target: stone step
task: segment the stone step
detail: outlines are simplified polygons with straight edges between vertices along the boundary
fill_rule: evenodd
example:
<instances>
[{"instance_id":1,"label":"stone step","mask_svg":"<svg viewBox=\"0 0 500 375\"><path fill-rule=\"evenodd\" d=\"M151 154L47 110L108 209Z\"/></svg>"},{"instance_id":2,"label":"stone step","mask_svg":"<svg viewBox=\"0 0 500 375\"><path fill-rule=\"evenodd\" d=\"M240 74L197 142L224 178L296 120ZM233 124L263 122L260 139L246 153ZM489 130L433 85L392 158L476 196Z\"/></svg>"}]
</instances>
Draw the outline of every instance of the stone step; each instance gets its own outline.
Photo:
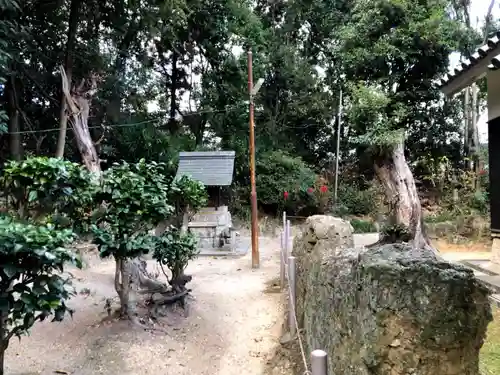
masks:
<instances>
[{"instance_id":1,"label":"stone step","mask_svg":"<svg viewBox=\"0 0 500 375\"><path fill-rule=\"evenodd\" d=\"M224 212L214 211L204 211L202 212L198 212L193 216L211 216L225 214Z\"/></svg>"},{"instance_id":2,"label":"stone step","mask_svg":"<svg viewBox=\"0 0 500 375\"><path fill-rule=\"evenodd\" d=\"M188 223L188 228L214 228L218 226L218 223L216 222L202 221L193 221Z\"/></svg>"},{"instance_id":3,"label":"stone step","mask_svg":"<svg viewBox=\"0 0 500 375\"><path fill-rule=\"evenodd\" d=\"M218 209L214 207L203 207L198 210L198 213L215 212L219 213L224 212L228 212L227 209L222 208L224 207L221 207Z\"/></svg>"}]
</instances>

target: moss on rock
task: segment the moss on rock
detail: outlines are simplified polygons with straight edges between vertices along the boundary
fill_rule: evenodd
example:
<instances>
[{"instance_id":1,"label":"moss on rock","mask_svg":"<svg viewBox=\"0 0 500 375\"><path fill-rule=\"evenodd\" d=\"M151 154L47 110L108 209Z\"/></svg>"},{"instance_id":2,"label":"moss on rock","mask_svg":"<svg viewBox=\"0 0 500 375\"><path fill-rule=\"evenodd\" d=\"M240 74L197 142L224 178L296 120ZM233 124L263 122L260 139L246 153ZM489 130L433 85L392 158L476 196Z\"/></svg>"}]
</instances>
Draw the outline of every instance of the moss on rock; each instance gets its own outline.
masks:
<instances>
[{"instance_id":1,"label":"moss on rock","mask_svg":"<svg viewBox=\"0 0 500 375\"><path fill-rule=\"evenodd\" d=\"M352 228L350 224L337 218L313 216L304 225L301 235L296 238L293 252L297 259L297 310L299 322L304 329L308 350L323 349L329 353L329 373L333 375L435 375L479 375L478 360L488 324L491 320L491 308L488 300L489 290L475 278L472 271L462 266L448 263L427 252L402 244L386 245L368 250L352 247Z\"/></svg>"}]
</instances>

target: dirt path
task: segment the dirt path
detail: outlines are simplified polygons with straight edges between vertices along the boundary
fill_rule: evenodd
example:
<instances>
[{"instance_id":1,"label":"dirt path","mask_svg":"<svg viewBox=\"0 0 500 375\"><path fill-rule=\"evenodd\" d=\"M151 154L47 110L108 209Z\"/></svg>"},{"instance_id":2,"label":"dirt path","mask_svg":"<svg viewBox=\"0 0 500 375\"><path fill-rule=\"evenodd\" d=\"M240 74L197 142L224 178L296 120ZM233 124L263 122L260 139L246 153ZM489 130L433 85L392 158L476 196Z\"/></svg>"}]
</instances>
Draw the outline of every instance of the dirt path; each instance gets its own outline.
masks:
<instances>
[{"instance_id":1,"label":"dirt path","mask_svg":"<svg viewBox=\"0 0 500 375\"><path fill-rule=\"evenodd\" d=\"M202 258L194 260L186 272L194 276L190 286L193 290L194 300L190 302L190 315L186 318L177 316L169 322L168 335L150 333L129 327L125 322L105 322L104 299L116 296L113 287L113 262L97 262L88 269L75 272L77 291L89 288L91 295L78 295L69 303L76 310L73 320L67 319L61 323L37 323L29 337L24 337L20 343L13 339L6 356L6 375L53 374L57 371L64 371L76 375L108 374L131 374L250 375L261 375L276 344L281 330L281 317L280 294L265 293L267 281L275 278L279 273L278 242L267 239L261 239L261 269L252 270L249 255L239 259L218 259Z\"/></svg>"}]
</instances>

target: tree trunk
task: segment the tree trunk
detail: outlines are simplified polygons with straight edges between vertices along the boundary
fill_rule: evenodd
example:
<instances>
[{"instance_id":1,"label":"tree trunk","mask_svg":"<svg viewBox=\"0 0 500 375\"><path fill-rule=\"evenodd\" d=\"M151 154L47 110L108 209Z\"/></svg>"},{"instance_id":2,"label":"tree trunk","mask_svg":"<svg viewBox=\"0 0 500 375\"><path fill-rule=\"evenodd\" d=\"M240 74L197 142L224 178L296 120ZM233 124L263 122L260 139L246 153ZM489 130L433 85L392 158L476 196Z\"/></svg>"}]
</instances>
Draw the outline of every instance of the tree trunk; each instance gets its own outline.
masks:
<instances>
[{"instance_id":1,"label":"tree trunk","mask_svg":"<svg viewBox=\"0 0 500 375\"><path fill-rule=\"evenodd\" d=\"M135 312L135 298L131 298L132 282L129 261L126 259L117 258L119 259L115 259L115 288L120 300L120 316L123 318L131 318Z\"/></svg>"},{"instance_id":2,"label":"tree trunk","mask_svg":"<svg viewBox=\"0 0 500 375\"><path fill-rule=\"evenodd\" d=\"M5 322L7 317L5 313L4 312L0 312L0 375L4 375L4 363L5 351L7 350L9 342L8 341L7 333L5 327Z\"/></svg>"},{"instance_id":3,"label":"tree trunk","mask_svg":"<svg viewBox=\"0 0 500 375\"><path fill-rule=\"evenodd\" d=\"M71 3L66 45L65 56L65 62L64 67L66 74L66 79L68 82L68 87L71 87L73 63L74 44L75 44L79 15L79 11L81 0L72 0ZM59 128L59 132L56 150L56 157L62 158L64 155L68 117L66 113L67 111L67 102L65 98L65 94L63 91L61 99L60 121Z\"/></svg>"},{"instance_id":4,"label":"tree trunk","mask_svg":"<svg viewBox=\"0 0 500 375\"><path fill-rule=\"evenodd\" d=\"M161 282L152 279L147 274L145 262L138 258L132 259L127 259L115 258L115 281L114 279L115 288L120 300L120 314L122 318L134 320L137 310L137 298L139 293L144 294L162 293L168 290L168 286Z\"/></svg>"},{"instance_id":5,"label":"tree trunk","mask_svg":"<svg viewBox=\"0 0 500 375\"><path fill-rule=\"evenodd\" d=\"M170 93L170 114L169 129L172 134L176 134L179 129L179 125L176 120L177 108L177 93L178 69L177 71L178 54L174 49L172 52L172 67Z\"/></svg>"},{"instance_id":6,"label":"tree trunk","mask_svg":"<svg viewBox=\"0 0 500 375\"><path fill-rule=\"evenodd\" d=\"M130 284L131 284L130 273L128 267L127 260L122 259L119 263L119 270L121 278L121 283L119 293L117 290L120 300L120 315L127 318L129 317L133 309L130 309L130 289L131 291Z\"/></svg>"},{"instance_id":7,"label":"tree trunk","mask_svg":"<svg viewBox=\"0 0 500 375\"><path fill-rule=\"evenodd\" d=\"M99 174L101 173L100 160L96 149L90 134L88 126L88 121L90 109L89 99L82 96L74 98L80 109L80 113L73 116L73 129L74 131L78 149L81 155L83 162L89 171Z\"/></svg>"},{"instance_id":8,"label":"tree trunk","mask_svg":"<svg viewBox=\"0 0 500 375\"><path fill-rule=\"evenodd\" d=\"M375 158L375 171L378 178L384 188L387 200L390 204L391 224L396 225L402 225L408 230L411 244L417 248L422 248L435 252L424 230L422 210L413 175L405 158L404 151L404 144L402 140L390 150L382 155ZM384 237L381 242L385 242Z\"/></svg>"},{"instance_id":9,"label":"tree trunk","mask_svg":"<svg viewBox=\"0 0 500 375\"><path fill-rule=\"evenodd\" d=\"M5 349L3 345L0 348L0 375L4 375L4 365Z\"/></svg>"},{"instance_id":10,"label":"tree trunk","mask_svg":"<svg viewBox=\"0 0 500 375\"><path fill-rule=\"evenodd\" d=\"M14 76L10 76L6 89L8 97L8 113L9 119L8 123L9 139L9 143L10 155L12 159L17 161L21 160L22 156L22 152L21 141L22 137L20 133L19 112L17 102L17 90L16 79Z\"/></svg>"},{"instance_id":11,"label":"tree trunk","mask_svg":"<svg viewBox=\"0 0 500 375\"><path fill-rule=\"evenodd\" d=\"M82 161L89 171L93 172L97 175L101 176L101 172L100 160L96 149L90 134L88 124L88 120L90 112L90 103L93 96L97 90L97 76L93 76L87 81L83 80L79 86L74 88L70 91L69 83L66 76L65 70L61 66L60 71L62 78L62 87L66 100L70 114L70 120L72 123L78 149L82 158Z\"/></svg>"}]
</instances>

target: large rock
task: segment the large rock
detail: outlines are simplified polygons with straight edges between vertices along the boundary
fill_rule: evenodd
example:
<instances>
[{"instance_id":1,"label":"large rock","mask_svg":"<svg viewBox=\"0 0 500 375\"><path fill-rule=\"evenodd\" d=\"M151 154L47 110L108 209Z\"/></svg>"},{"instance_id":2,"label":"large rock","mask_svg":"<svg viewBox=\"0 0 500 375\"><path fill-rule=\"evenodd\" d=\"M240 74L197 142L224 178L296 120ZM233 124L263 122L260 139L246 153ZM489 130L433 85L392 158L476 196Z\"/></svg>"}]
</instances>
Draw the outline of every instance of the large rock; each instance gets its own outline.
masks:
<instances>
[{"instance_id":1,"label":"large rock","mask_svg":"<svg viewBox=\"0 0 500 375\"><path fill-rule=\"evenodd\" d=\"M314 217L308 221L294 247L297 263L301 265L297 295L297 310L301 315L307 350L322 349L329 353L329 375L479 375L478 358L488 324L492 318L488 298L489 290L475 278L472 271L464 267L447 263L426 252L403 245L387 245L374 249L345 248L345 243L351 243L348 224L338 219Z\"/></svg>"},{"instance_id":2,"label":"large rock","mask_svg":"<svg viewBox=\"0 0 500 375\"><path fill-rule=\"evenodd\" d=\"M292 255L296 257L296 286L297 290L296 295L296 313L299 325L303 326L304 309L303 311L304 302L306 277L313 264L318 262L320 257L325 253L330 252L331 249L335 249L354 246L353 237L353 229L350 223L341 219L331 216L315 215L307 218L306 222L301 229L301 233L295 237L293 246Z\"/></svg>"}]
</instances>

